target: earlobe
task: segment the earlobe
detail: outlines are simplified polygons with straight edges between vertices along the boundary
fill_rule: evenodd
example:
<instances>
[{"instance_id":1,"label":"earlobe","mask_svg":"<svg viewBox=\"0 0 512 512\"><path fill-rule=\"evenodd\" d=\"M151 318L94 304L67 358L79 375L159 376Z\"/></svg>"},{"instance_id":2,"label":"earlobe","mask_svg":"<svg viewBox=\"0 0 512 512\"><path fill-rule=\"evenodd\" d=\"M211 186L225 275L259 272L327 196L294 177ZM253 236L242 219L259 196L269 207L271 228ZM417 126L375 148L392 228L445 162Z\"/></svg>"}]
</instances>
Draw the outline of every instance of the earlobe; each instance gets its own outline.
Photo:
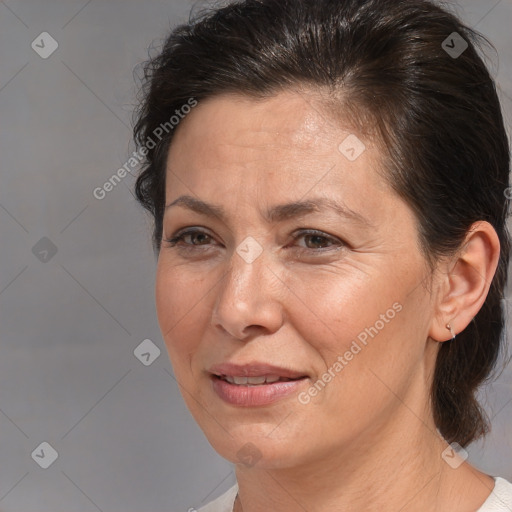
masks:
<instances>
[{"instance_id":1,"label":"earlobe","mask_svg":"<svg viewBox=\"0 0 512 512\"><path fill-rule=\"evenodd\" d=\"M437 324L432 328L429 337L435 341L442 343L452 341L452 342L456 339L457 333L449 322L445 326L444 332L440 332L439 326ZM446 331L450 332L448 337Z\"/></svg>"},{"instance_id":2,"label":"earlobe","mask_svg":"<svg viewBox=\"0 0 512 512\"><path fill-rule=\"evenodd\" d=\"M442 342L455 339L455 334L463 331L476 315L484 303L499 262L500 248L500 242L495 230L488 222L480 221L473 224L467 234L460 252L455 256L450 265L451 269L442 277L437 298L436 313L433 319L429 334L430 338ZM447 337L447 330L452 337Z\"/></svg>"},{"instance_id":3,"label":"earlobe","mask_svg":"<svg viewBox=\"0 0 512 512\"><path fill-rule=\"evenodd\" d=\"M454 341L456 337L456 335L453 329L450 324L446 324L446 328L450 331L451 337L452 335L451 341Z\"/></svg>"}]
</instances>

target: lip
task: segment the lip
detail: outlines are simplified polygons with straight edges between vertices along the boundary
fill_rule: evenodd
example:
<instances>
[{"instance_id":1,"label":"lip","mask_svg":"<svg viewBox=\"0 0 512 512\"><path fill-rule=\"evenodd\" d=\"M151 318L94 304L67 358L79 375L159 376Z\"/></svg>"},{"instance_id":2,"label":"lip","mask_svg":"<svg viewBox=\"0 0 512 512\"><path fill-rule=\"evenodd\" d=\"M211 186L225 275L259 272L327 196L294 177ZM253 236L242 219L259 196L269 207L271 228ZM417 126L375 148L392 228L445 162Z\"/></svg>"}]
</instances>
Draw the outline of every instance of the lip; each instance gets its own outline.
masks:
<instances>
[{"instance_id":1,"label":"lip","mask_svg":"<svg viewBox=\"0 0 512 512\"><path fill-rule=\"evenodd\" d=\"M275 375L286 378L295 379L309 376L304 372L298 371L265 363L254 362L242 365L231 363L225 363L212 366L208 371L211 373L218 376L224 375L229 376L238 376L255 377L267 375Z\"/></svg>"},{"instance_id":2,"label":"lip","mask_svg":"<svg viewBox=\"0 0 512 512\"><path fill-rule=\"evenodd\" d=\"M297 393L309 380L309 376L303 372L293 370L264 363L254 363L243 365L239 365L231 363L224 363L210 368L213 391L226 403L240 407L255 407L268 405ZM279 381L254 386L233 384L222 379L221 376L237 376L256 377L266 375L275 375L286 378L299 380Z\"/></svg>"}]
</instances>

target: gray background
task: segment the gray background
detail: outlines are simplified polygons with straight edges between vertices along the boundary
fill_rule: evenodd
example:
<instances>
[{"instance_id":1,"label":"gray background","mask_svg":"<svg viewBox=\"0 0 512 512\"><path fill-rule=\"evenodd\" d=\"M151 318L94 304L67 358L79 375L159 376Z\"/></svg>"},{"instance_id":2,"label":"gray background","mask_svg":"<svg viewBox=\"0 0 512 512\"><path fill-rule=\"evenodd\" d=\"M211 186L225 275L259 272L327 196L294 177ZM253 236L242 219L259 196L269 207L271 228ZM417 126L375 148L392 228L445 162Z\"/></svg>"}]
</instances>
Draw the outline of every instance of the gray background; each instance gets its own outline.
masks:
<instances>
[{"instance_id":1,"label":"gray background","mask_svg":"<svg viewBox=\"0 0 512 512\"><path fill-rule=\"evenodd\" d=\"M93 198L92 190L103 185L130 157L131 116L135 100L134 66L146 59L150 42L163 38L171 27L186 19L192 4L183 0L66 0L0 0L0 84L1 154L0 223L2 232L0 290L0 510L4 512L60 511L75 512L141 512L184 511L205 503L235 483L232 466L213 451L186 410L173 377L154 311L154 282L155 262L150 243L150 220L137 205L130 191L135 177L129 175L101 200ZM486 440L470 447L470 462L491 474L512 479L512 371L508 368L495 383L480 393L493 420L493 430ZM458 12L468 23L489 36L500 54L491 66L498 80L508 126L512 118L512 0L461 0ZM160 356L148 367L135 357L134 349L147 338L162 350ZM30 46L46 30L60 45L49 58L43 59ZM42 469L31 454L45 441L59 453L50 468ZM42 252L50 246L45 237L57 248L56 254Z\"/></svg>"}]
</instances>

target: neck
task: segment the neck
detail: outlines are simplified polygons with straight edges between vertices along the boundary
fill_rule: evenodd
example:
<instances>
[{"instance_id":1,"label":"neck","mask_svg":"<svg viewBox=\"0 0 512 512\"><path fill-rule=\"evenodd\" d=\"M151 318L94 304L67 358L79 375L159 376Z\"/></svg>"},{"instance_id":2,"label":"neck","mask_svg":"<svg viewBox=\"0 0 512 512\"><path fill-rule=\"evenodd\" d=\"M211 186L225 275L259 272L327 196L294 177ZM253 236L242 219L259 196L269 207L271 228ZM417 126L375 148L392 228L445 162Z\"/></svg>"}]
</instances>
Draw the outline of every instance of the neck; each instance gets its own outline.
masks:
<instances>
[{"instance_id":1,"label":"neck","mask_svg":"<svg viewBox=\"0 0 512 512\"><path fill-rule=\"evenodd\" d=\"M314 460L310 459L295 467L246 468L238 464L236 472L240 495L233 512L259 512L263 510L278 510L282 512L295 512L299 510L314 510L320 512L332 510L378 512L395 512L406 506L407 510L430 512L442 510L474 510L482 504L492 489L494 482L487 476L465 463L455 471L442 459L441 454L448 445L438 434L434 425L421 420L407 408L402 406L395 422L386 429L381 425L351 441L348 448L338 447Z\"/></svg>"}]
</instances>

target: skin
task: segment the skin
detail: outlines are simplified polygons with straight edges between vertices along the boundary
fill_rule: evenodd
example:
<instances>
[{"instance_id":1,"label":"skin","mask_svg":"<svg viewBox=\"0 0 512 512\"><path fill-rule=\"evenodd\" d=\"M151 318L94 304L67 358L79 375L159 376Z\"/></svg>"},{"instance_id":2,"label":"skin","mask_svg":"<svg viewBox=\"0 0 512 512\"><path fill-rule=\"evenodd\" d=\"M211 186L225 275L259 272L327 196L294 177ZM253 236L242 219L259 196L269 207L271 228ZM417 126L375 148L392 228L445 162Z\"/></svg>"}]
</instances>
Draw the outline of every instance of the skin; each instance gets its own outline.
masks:
<instances>
[{"instance_id":1,"label":"skin","mask_svg":"<svg viewBox=\"0 0 512 512\"><path fill-rule=\"evenodd\" d=\"M235 463L240 492L234 511L259 512L265 510L322 512L327 510L360 511L474 511L486 500L494 485L493 479L465 462L455 471L440 457L447 444L435 429L428 395L439 345L452 337L445 324L449 322L456 333L464 329L483 304L498 261L499 241L492 227L484 222L474 224L459 255L441 262L432 274L420 249L416 219L407 204L393 192L382 176L382 153L377 143L357 132L348 122L328 117L317 94L291 91L258 101L237 95L223 95L201 102L178 126L168 155L166 185L166 205L185 194L224 207L225 221L177 206L166 209L156 280L156 301L158 318L172 365L187 406L217 453ZM295 394L268 406L240 408L223 402L212 389L208 368L222 362L246 363L261 361L298 370L310 376L302 391L318 380L366 327L372 326L397 302L402 308L307 405L300 403ZM320 197L336 200L365 218L366 223L324 209L269 224L261 214L275 204ZM349 161L337 148L349 134L356 134L367 148L355 161ZM250 235L264 251L249 264L235 250ZM256 447L259 459L247 468L237 454L249 442ZM166 241L184 227L194 227L207 234L188 236L174 246ZM301 229L315 229L324 238L292 236Z\"/></svg>"}]
</instances>

